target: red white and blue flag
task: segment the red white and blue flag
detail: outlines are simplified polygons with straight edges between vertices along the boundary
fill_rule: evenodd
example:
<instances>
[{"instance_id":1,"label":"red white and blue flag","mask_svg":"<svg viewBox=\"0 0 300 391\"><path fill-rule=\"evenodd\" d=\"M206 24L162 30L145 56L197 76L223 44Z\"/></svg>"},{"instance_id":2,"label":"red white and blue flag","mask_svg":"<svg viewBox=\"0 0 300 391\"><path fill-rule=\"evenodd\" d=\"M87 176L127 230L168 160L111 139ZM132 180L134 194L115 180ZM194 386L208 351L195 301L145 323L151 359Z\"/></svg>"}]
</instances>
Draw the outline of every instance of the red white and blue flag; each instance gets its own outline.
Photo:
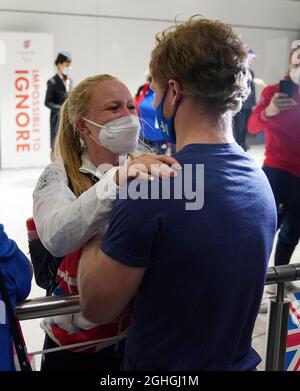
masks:
<instances>
[{"instance_id":1,"label":"red white and blue flag","mask_svg":"<svg viewBox=\"0 0 300 391\"><path fill-rule=\"evenodd\" d=\"M288 324L288 331L286 349L286 354L285 371L300 371L300 292L298 292L289 295L290 303L289 315Z\"/></svg>"}]
</instances>

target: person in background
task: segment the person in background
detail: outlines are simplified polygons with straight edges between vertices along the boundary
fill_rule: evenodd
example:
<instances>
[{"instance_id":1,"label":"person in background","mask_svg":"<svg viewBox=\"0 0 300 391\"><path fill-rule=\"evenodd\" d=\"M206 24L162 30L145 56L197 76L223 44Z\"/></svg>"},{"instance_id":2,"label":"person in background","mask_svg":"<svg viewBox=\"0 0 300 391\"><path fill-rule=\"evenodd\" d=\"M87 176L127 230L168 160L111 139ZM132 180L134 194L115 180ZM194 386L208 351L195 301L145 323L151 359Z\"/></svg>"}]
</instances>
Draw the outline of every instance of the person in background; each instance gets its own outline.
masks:
<instances>
[{"instance_id":1,"label":"person in background","mask_svg":"<svg viewBox=\"0 0 300 391\"><path fill-rule=\"evenodd\" d=\"M152 77L151 87L155 93L154 105L159 125L166 138L176 144L176 158L182 166L181 174L169 179L170 196L155 190L160 188L159 178L149 184L135 181L134 188L140 185L142 197L131 196L124 188L113 207L106 236L102 243L97 237L89 243L82 254L79 273L80 308L90 321L109 321L119 315L129 304L133 303L133 315L127 338L123 366L123 370L254 370L261 359L251 346L252 333L262 297L267 267L276 229L276 208L271 188L265 175L255 162L234 140L232 132L232 115L239 109L249 93L246 55L239 40L230 26L217 21L196 17L156 35L156 46L151 55L150 70ZM193 205L188 205L187 186L197 190Z\"/></svg>"},{"instance_id":2,"label":"person in background","mask_svg":"<svg viewBox=\"0 0 300 391\"><path fill-rule=\"evenodd\" d=\"M148 182L152 165L155 165L152 175L172 175L175 171L168 166L176 163L176 159L166 156L145 155L127 158L129 154L135 152L138 142L140 127L133 98L128 89L121 81L110 75L95 75L80 82L72 91L63 105L60 118L56 149L57 159L48 166L41 175L33 194L33 215L39 238L51 254L62 258L56 277L56 284L52 295L61 295L78 294L77 271L83 245L97 233L104 237L113 202L120 190L126 183L128 178L138 176ZM46 333L44 349L63 347L81 343L86 345L45 354L42 360L42 370L118 370L123 356L124 343L130 319L130 313L126 312L122 316L109 322L94 323L89 321L80 313L45 318L42 322L42 327ZM126 163L122 165L119 159L122 155Z\"/></svg>"},{"instance_id":3,"label":"person in background","mask_svg":"<svg viewBox=\"0 0 300 391\"><path fill-rule=\"evenodd\" d=\"M279 235L276 246L274 262L276 266L288 264L299 240L300 234L300 120L300 48L291 50L289 58L289 71L284 78L290 86L290 94L280 92L280 82L267 86L262 92L260 100L249 120L248 127L250 133L255 134L264 130L266 139L265 156L263 168L272 188L277 206ZM273 294L276 287L271 285L266 288L267 292ZM286 289L294 289L293 283L285 283Z\"/></svg>"},{"instance_id":4,"label":"person in background","mask_svg":"<svg viewBox=\"0 0 300 391\"><path fill-rule=\"evenodd\" d=\"M0 272L4 278L4 282L10 299L11 305L15 308L16 303L25 300L29 294L31 289L32 269L29 261L13 240L9 239L5 232L2 224L0 224ZM13 355L13 343L4 303L0 294L0 371L11 371L15 370Z\"/></svg>"},{"instance_id":5,"label":"person in background","mask_svg":"<svg viewBox=\"0 0 300 391\"><path fill-rule=\"evenodd\" d=\"M234 116L233 121L233 133L236 141L246 152L249 148L246 142L246 139L248 131L247 126L248 120L251 114L252 114L252 110L256 103L256 95L254 79L254 71L250 68L254 61L256 57L255 52L244 43L244 49L247 54L248 61L250 74L251 76L249 82L250 89L250 93L248 97L244 103L241 110Z\"/></svg>"},{"instance_id":6,"label":"person in background","mask_svg":"<svg viewBox=\"0 0 300 391\"><path fill-rule=\"evenodd\" d=\"M57 74L47 81L47 88L45 100L45 105L51 110L50 115L50 136L51 156L51 160L53 160L53 156L55 139L56 135L60 109L62 105L67 98L72 88L73 83L71 78L69 77L71 68L72 60L70 53L63 51L64 52L59 52L55 61L55 65L57 69Z\"/></svg>"},{"instance_id":7,"label":"person in background","mask_svg":"<svg viewBox=\"0 0 300 391\"><path fill-rule=\"evenodd\" d=\"M143 146L147 149L153 150L153 152L159 155L166 154L168 146L167 145L163 138L158 125L153 105L154 99L154 92L150 89L151 77L148 73L146 83L140 86L135 96L135 102L138 113L142 123L141 129L140 140Z\"/></svg>"}]
</instances>

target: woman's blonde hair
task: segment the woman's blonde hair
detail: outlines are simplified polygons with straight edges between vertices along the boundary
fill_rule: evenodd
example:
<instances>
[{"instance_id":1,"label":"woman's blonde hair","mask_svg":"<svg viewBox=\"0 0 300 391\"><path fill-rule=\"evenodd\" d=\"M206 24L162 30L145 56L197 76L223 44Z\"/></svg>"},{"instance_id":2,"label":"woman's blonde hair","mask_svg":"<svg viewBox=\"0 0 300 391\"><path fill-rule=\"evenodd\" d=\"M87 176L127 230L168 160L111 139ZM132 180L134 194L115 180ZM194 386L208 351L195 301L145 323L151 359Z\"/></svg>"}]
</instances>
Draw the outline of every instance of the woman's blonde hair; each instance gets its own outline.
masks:
<instances>
[{"instance_id":1,"label":"woman's blonde hair","mask_svg":"<svg viewBox=\"0 0 300 391\"><path fill-rule=\"evenodd\" d=\"M58 132L55 145L55 157L61 157L64 163L72 188L73 192L77 197L92 186L92 182L88 176L78 170L82 164L81 156L82 152L82 142L79 131L77 127L78 120L88 115L91 87L107 80L113 80L117 78L107 74L102 74L86 78L80 82L71 92L68 98L63 105L60 114Z\"/></svg>"}]
</instances>

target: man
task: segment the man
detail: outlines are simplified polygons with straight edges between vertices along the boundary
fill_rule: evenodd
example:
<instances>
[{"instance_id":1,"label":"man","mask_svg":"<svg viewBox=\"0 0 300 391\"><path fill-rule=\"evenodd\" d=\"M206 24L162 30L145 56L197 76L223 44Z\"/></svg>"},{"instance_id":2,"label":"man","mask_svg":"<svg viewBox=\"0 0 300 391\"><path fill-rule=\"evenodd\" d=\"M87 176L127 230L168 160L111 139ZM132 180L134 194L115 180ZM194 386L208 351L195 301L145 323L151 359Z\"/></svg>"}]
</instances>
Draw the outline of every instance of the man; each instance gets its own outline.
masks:
<instances>
[{"instance_id":1,"label":"man","mask_svg":"<svg viewBox=\"0 0 300 391\"><path fill-rule=\"evenodd\" d=\"M299 126L300 118L300 96L299 92L300 78L300 48L291 51L289 58L289 72L285 79L286 83L290 88L290 95L280 91L280 84L269 85L262 92L260 101L249 120L249 132L254 134L264 130L266 135L266 148L263 168L271 185L275 198L278 214L278 228L280 229L277 242L274 262L276 266L288 264L300 238L300 130ZM276 285L266 288L267 293L275 294ZM294 285L290 283L285 283L286 289L294 289Z\"/></svg>"},{"instance_id":2,"label":"man","mask_svg":"<svg viewBox=\"0 0 300 391\"><path fill-rule=\"evenodd\" d=\"M96 322L111 320L119 316L129 305L133 304L132 321L127 339L123 369L128 370L253 370L261 359L251 347L251 338L263 291L266 270L276 228L276 209L271 189L262 171L234 140L232 133L232 113L237 111L249 94L246 56L240 42L230 27L220 22L199 18L192 19L160 34L151 56L150 69L153 79L151 87L155 92L154 108L166 141L176 142L176 158L183 168L170 182L170 197L166 197L166 189L159 194L155 193L156 180L145 190L142 184L132 182L128 187L128 198L122 189L119 200L114 205L106 237L99 250L99 241L95 240L85 249L81 260L79 276L81 307L86 317ZM137 198L132 190L135 185L139 185L144 198ZM189 188L196 189L192 198ZM204 164L204 178L200 175Z\"/></svg>"},{"instance_id":3,"label":"man","mask_svg":"<svg viewBox=\"0 0 300 391\"><path fill-rule=\"evenodd\" d=\"M57 74L53 77L47 81L47 88L45 100L45 105L51 110L50 119L50 142L52 153L53 155L53 152L59 116L59 111L62 105L67 98L70 91L71 91L73 82L69 77L71 67L72 59L70 53L66 52L60 52L57 56L55 63L57 70Z\"/></svg>"}]
</instances>

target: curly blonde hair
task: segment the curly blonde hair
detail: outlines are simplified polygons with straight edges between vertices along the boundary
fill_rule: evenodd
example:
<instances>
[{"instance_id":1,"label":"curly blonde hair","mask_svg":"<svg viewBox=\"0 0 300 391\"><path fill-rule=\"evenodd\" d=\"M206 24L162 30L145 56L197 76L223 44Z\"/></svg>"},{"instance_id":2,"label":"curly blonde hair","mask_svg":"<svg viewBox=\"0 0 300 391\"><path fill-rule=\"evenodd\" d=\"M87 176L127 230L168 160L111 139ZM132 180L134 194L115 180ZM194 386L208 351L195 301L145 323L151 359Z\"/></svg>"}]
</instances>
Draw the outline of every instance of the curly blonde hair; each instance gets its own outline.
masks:
<instances>
[{"instance_id":1,"label":"curly blonde hair","mask_svg":"<svg viewBox=\"0 0 300 391\"><path fill-rule=\"evenodd\" d=\"M229 110L238 111L249 94L249 74L246 54L241 41L230 26L218 21L211 20L196 16L191 18L184 23L173 26L156 35L156 46L151 54L150 69L152 77L161 87L165 88L169 79L175 79L180 83L183 89L183 94L188 95L198 100L211 112L222 114Z\"/></svg>"}]
</instances>

